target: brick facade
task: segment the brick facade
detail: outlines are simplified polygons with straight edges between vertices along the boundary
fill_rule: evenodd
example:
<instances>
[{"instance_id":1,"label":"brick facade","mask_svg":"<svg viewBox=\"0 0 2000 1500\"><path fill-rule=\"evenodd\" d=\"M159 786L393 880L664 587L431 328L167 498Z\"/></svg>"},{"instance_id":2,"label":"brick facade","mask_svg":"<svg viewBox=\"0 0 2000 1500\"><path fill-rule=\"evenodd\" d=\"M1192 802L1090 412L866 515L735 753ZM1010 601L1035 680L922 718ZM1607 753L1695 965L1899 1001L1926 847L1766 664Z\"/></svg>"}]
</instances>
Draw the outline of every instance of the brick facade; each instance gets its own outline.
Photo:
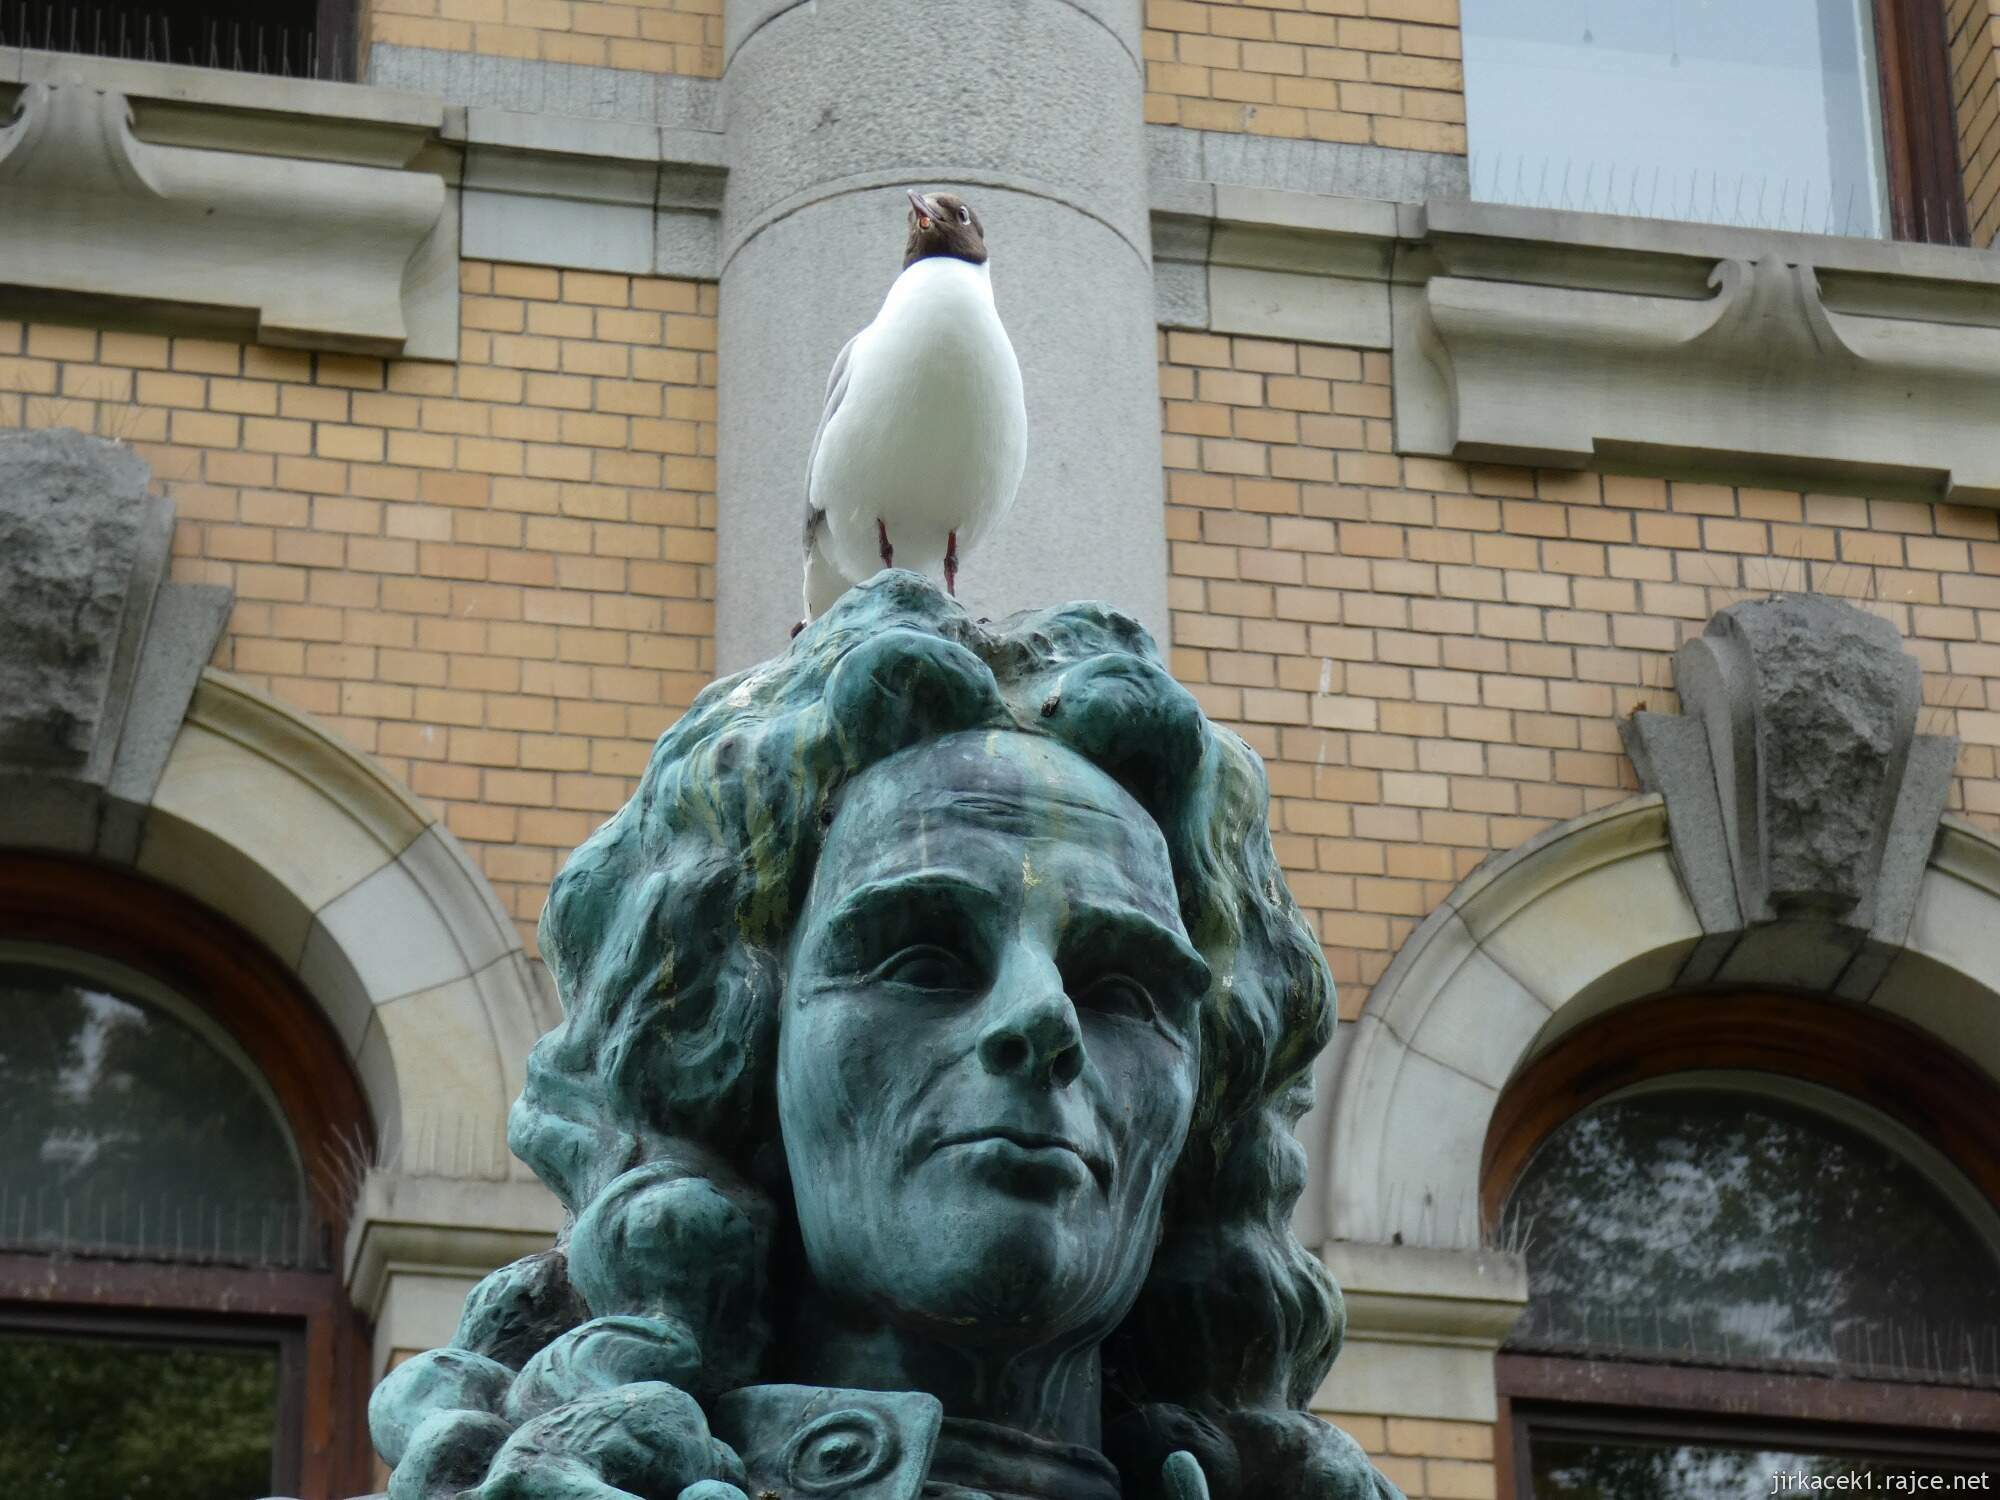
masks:
<instances>
[{"instance_id":1,"label":"brick facade","mask_svg":"<svg viewBox=\"0 0 2000 1500\"><path fill-rule=\"evenodd\" d=\"M710 284L466 263L461 364L391 361L54 325L0 322L0 427L70 426L133 443L177 507L174 578L233 585L237 604L215 661L329 725L411 787L471 849L530 943L549 881L570 849L626 798L652 742L709 678L713 664L715 288Z\"/></svg>"},{"instance_id":2,"label":"brick facade","mask_svg":"<svg viewBox=\"0 0 2000 1500\"><path fill-rule=\"evenodd\" d=\"M1617 726L1634 709L1673 710L1673 652L1718 610L1754 592L1805 589L1845 598L1892 621L1924 668L1922 730L1963 739L1951 808L2000 834L2000 512L1908 499L1443 461L1395 452L1387 352L1161 330L1158 349L1174 674L1266 759L1277 853L1326 950L1350 1022L1409 935L1483 859L1638 790ZM715 674L717 287L712 283L466 261L458 363L385 360L61 324L0 321L0 428L70 426L132 443L178 508L173 576L232 586L236 607L215 659L375 755L466 843L529 943L551 879L573 847L629 796L652 743ZM1459 154L1466 151L1457 0L1146 0L1146 119L1155 125ZM369 0L371 42L713 78L721 74L722 0ZM1966 194L1977 245L2000 234L2000 0L1946 0ZM1491 1424L1335 1414L1413 1500L1483 1500L1499 1492Z\"/></svg>"},{"instance_id":3,"label":"brick facade","mask_svg":"<svg viewBox=\"0 0 2000 1500\"><path fill-rule=\"evenodd\" d=\"M1390 451L1388 355L1325 346L1165 333L1161 376L1177 676L1267 759L1275 834L1294 894L1317 922L1351 1019L1401 943L1476 864L1558 822L1632 795L1638 787L1616 723L1637 707L1673 710L1673 652L1716 611L1754 591L1810 588L1885 614L1926 668L1923 730L1964 737L1954 807L1999 830L2000 654L2000 514L1924 502L1433 461Z\"/></svg>"},{"instance_id":4,"label":"brick facade","mask_svg":"<svg viewBox=\"0 0 2000 1500\"><path fill-rule=\"evenodd\" d=\"M1947 0L1947 18L1960 163L1973 246L1989 246L2000 231L2000 60L1996 60L1996 49L2000 49L2000 16L1991 0Z\"/></svg>"},{"instance_id":5,"label":"brick facade","mask_svg":"<svg viewBox=\"0 0 2000 1500\"><path fill-rule=\"evenodd\" d=\"M721 74L722 0L632 0L623 4L602 0L367 0L364 28L370 41L495 56L713 78Z\"/></svg>"},{"instance_id":6,"label":"brick facade","mask_svg":"<svg viewBox=\"0 0 2000 1500\"><path fill-rule=\"evenodd\" d=\"M1466 149L1457 0L1147 0L1144 44L1147 70L1146 119L1153 124L1463 154Z\"/></svg>"}]
</instances>

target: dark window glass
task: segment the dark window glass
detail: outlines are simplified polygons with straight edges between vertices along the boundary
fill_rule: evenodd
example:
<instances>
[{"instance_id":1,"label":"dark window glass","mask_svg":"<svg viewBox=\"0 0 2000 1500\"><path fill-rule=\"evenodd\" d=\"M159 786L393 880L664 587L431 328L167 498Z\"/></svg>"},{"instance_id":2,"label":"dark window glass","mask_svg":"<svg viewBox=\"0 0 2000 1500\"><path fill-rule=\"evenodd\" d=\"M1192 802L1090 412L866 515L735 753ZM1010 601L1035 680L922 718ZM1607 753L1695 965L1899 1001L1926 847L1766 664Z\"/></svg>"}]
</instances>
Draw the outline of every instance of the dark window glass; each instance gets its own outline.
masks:
<instances>
[{"instance_id":1,"label":"dark window glass","mask_svg":"<svg viewBox=\"0 0 2000 1500\"><path fill-rule=\"evenodd\" d=\"M302 1177L287 1133L268 1095L240 1062L192 1021L143 995L40 963L0 961L0 1169L0 1248L130 1255L187 1262L217 1261L282 1266L305 1265L322 1252L305 1214Z\"/></svg>"},{"instance_id":2,"label":"dark window glass","mask_svg":"<svg viewBox=\"0 0 2000 1500\"><path fill-rule=\"evenodd\" d=\"M255 1500L273 1490L280 1356L275 1345L181 1345L0 1330L0 1494L46 1500Z\"/></svg>"},{"instance_id":3,"label":"dark window glass","mask_svg":"<svg viewBox=\"0 0 2000 1500\"><path fill-rule=\"evenodd\" d=\"M229 70L346 81L356 77L352 21L356 5L315 0L54 0L0 0L0 45L174 63Z\"/></svg>"},{"instance_id":4,"label":"dark window glass","mask_svg":"<svg viewBox=\"0 0 2000 1500\"><path fill-rule=\"evenodd\" d=\"M1537 1435L1532 1447L1533 1500L1758 1500L1784 1494L1816 1495L1863 1493L1952 1493L1953 1476L1967 1476L1973 1493L1987 1492L1979 1481L1988 1471L1983 1462L1924 1460L1905 1455L1835 1454L1716 1446L1708 1443L1649 1442L1607 1438L1560 1438ZM1915 1476L1936 1480L1936 1487L1891 1489Z\"/></svg>"},{"instance_id":5,"label":"dark window glass","mask_svg":"<svg viewBox=\"0 0 2000 1500\"><path fill-rule=\"evenodd\" d=\"M1587 1108L1555 1132L1536 1152L1508 1202L1508 1237L1526 1247L1531 1303L1509 1343L1516 1349L1758 1368L1785 1368L1970 1385L2000 1384L2000 1265L1991 1246L1931 1178L1880 1140L1815 1109L1746 1092L1689 1089L1633 1094Z\"/></svg>"}]
</instances>

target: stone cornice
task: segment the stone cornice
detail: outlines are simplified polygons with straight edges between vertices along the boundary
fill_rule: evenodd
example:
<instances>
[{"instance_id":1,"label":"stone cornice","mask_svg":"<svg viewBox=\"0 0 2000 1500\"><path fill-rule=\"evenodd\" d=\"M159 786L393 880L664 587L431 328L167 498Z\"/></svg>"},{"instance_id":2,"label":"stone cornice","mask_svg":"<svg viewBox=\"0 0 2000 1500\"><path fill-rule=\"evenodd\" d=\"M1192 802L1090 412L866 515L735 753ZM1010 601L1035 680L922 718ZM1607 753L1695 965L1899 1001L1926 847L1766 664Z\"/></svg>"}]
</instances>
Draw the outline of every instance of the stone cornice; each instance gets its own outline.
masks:
<instances>
[{"instance_id":1,"label":"stone cornice","mask_svg":"<svg viewBox=\"0 0 2000 1500\"><path fill-rule=\"evenodd\" d=\"M1417 205L1178 181L1154 183L1156 275L1161 321L1170 326L1393 349L1397 451L1476 461L1665 472L1851 488L2000 505L2000 467L1987 433L2000 393L2000 257L1992 252L1552 211L1445 199Z\"/></svg>"},{"instance_id":2,"label":"stone cornice","mask_svg":"<svg viewBox=\"0 0 2000 1500\"><path fill-rule=\"evenodd\" d=\"M342 1261L345 1278L353 1303L371 1317L379 1313L390 1278L399 1274L481 1277L499 1266L550 1247L563 1221L562 1207L540 1182L516 1180L485 1181L407 1175L377 1170L364 1179L351 1217Z\"/></svg>"},{"instance_id":3,"label":"stone cornice","mask_svg":"<svg viewBox=\"0 0 2000 1500\"><path fill-rule=\"evenodd\" d=\"M1520 1255L1491 1249L1453 1250L1335 1240L1321 1246L1322 1257L1342 1288L1349 1336L1393 1337L1401 1340L1456 1344L1495 1350L1519 1317L1528 1295L1525 1262Z\"/></svg>"},{"instance_id":4,"label":"stone cornice","mask_svg":"<svg viewBox=\"0 0 2000 1500\"><path fill-rule=\"evenodd\" d=\"M444 125L445 107L436 100L384 90L17 49L0 49L0 189L9 209L0 219L0 276L29 311L70 313L110 303L119 318L288 346L445 359L457 356L456 225L446 179L419 159Z\"/></svg>"},{"instance_id":5,"label":"stone cornice","mask_svg":"<svg viewBox=\"0 0 2000 1500\"><path fill-rule=\"evenodd\" d=\"M716 232L726 170L722 133L700 128L522 112L473 105L455 113L444 134L462 153L463 253L470 257L639 274L714 279L720 274Z\"/></svg>"},{"instance_id":6,"label":"stone cornice","mask_svg":"<svg viewBox=\"0 0 2000 1500\"><path fill-rule=\"evenodd\" d=\"M1441 1249L1337 1239L1320 1248L1325 1263L1340 1284L1346 1309L1346 1336L1341 1355L1312 1403L1317 1410L1490 1423L1497 1413L1493 1357L1525 1306L1529 1288L1522 1256L1489 1248Z\"/></svg>"},{"instance_id":7,"label":"stone cornice","mask_svg":"<svg viewBox=\"0 0 2000 1500\"><path fill-rule=\"evenodd\" d=\"M449 102L435 94L17 49L0 49L0 187L10 210L0 221L0 305L26 312L310 348L443 360L458 357L459 255L558 267L712 279L718 275L717 228L725 171L724 135L695 123L657 123Z\"/></svg>"}]
</instances>

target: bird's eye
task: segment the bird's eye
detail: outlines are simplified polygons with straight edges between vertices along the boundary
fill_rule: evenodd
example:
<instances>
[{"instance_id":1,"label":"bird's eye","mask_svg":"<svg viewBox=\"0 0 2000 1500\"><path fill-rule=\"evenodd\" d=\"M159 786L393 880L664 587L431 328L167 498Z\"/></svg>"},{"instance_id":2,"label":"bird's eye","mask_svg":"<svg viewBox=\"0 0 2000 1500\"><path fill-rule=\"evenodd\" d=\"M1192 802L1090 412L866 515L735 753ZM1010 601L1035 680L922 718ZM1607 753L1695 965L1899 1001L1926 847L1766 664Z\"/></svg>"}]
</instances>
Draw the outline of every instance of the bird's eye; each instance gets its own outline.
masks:
<instances>
[{"instance_id":1,"label":"bird's eye","mask_svg":"<svg viewBox=\"0 0 2000 1500\"><path fill-rule=\"evenodd\" d=\"M957 210L958 221L962 224L969 224L971 220L971 216L969 208L962 205Z\"/></svg>"}]
</instances>

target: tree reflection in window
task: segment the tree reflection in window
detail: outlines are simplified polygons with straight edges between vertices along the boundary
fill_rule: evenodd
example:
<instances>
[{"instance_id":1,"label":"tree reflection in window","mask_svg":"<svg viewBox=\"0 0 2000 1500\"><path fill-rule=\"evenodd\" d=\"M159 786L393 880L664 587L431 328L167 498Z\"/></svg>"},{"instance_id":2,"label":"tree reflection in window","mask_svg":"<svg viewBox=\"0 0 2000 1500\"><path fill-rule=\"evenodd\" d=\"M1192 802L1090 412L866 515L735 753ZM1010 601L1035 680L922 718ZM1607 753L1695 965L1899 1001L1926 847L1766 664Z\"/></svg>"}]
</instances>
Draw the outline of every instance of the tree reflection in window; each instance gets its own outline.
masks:
<instances>
[{"instance_id":1,"label":"tree reflection in window","mask_svg":"<svg viewBox=\"0 0 2000 1500\"><path fill-rule=\"evenodd\" d=\"M1524 1245L1530 1272L1530 1306L1509 1341L1515 1349L1768 1368L1811 1369L1960 1384L2000 1384L2000 1268L1994 1250L1930 1177L1881 1141L1823 1112L1786 1100L1718 1087L1641 1092L1601 1102L1570 1119L1539 1147L1509 1198L1505 1216L1508 1241Z\"/></svg>"},{"instance_id":2,"label":"tree reflection in window","mask_svg":"<svg viewBox=\"0 0 2000 1500\"><path fill-rule=\"evenodd\" d=\"M247 1500L269 1493L274 1481L274 1432L278 1418L279 1355L274 1345L186 1344L65 1336L0 1329L0 1494L56 1500Z\"/></svg>"},{"instance_id":3,"label":"tree reflection in window","mask_svg":"<svg viewBox=\"0 0 2000 1500\"><path fill-rule=\"evenodd\" d=\"M1988 1472L1984 1463L1896 1455L1842 1454L1723 1446L1709 1443L1664 1443L1597 1438L1559 1439L1537 1434L1532 1445L1533 1500L1767 1500L1775 1493L1823 1494L1907 1487L1916 1476L1924 1476L1927 1489L1950 1490L1954 1476L1974 1477Z\"/></svg>"},{"instance_id":4,"label":"tree reflection in window","mask_svg":"<svg viewBox=\"0 0 2000 1500\"><path fill-rule=\"evenodd\" d=\"M0 960L0 1155L0 1248L276 1265L302 1265L319 1253L307 1222L302 1176L287 1132L267 1091L220 1037L159 997L39 962Z\"/></svg>"}]
</instances>

